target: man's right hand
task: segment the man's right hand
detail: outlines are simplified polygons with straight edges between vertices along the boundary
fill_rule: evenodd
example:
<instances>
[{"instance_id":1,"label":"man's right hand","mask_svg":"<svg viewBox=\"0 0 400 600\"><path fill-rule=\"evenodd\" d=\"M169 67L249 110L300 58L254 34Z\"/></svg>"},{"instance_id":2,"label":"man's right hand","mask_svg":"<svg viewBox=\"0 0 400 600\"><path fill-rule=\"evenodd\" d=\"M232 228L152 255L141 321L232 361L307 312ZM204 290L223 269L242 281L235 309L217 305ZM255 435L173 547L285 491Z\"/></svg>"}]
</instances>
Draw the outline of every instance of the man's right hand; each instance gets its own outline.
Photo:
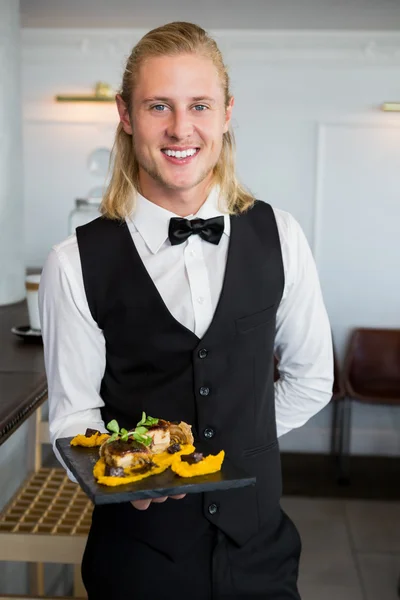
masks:
<instances>
[{"instance_id":1,"label":"man's right hand","mask_svg":"<svg viewBox=\"0 0 400 600\"><path fill-rule=\"evenodd\" d=\"M162 497L151 499L146 499L142 500L132 501L132 505L137 509L140 510L144 510L148 509L148 508L152 502L155 503L161 503L165 502L168 498L170 498L178 500L183 498L187 495L186 494L183 494L174 496L166 497Z\"/></svg>"}]
</instances>

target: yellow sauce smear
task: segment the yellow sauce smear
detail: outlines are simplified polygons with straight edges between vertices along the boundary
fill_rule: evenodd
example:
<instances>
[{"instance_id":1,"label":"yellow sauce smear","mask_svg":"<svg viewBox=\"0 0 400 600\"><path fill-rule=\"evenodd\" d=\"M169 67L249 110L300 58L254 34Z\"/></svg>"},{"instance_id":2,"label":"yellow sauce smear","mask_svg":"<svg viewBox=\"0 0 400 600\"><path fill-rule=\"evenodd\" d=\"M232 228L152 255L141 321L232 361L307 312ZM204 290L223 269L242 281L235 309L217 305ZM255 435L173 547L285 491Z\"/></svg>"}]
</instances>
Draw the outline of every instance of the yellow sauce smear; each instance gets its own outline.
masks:
<instances>
[{"instance_id":1,"label":"yellow sauce smear","mask_svg":"<svg viewBox=\"0 0 400 600\"><path fill-rule=\"evenodd\" d=\"M164 466L165 464L167 468L171 466L174 460L182 455L194 453L195 448L192 444L188 444L181 446L181 450L173 454L166 451L159 454L155 454L152 459L153 462L159 466Z\"/></svg>"},{"instance_id":2,"label":"yellow sauce smear","mask_svg":"<svg viewBox=\"0 0 400 600\"><path fill-rule=\"evenodd\" d=\"M194 450L194 446L185 444L179 452L172 454L165 452L152 456L152 462L157 465L148 471L149 472L135 474L135 468L130 468L124 469L125 477L105 476L106 465L104 459L100 458L95 465L93 471L94 476L98 483L109 486L113 486L124 485L138 481L153 475L159 474L161 473L170 467L175 457L185 454L191 454Z\"/></svg>"},{"instance_id":3,"label":"yellow sauce smear","mask_svg":"<svg viewBox=\"0 0 400 600\"><path fill-rule=\"evenodd\" d=\"M135 482L153 475L161 473L167 469L169 465L154 467L145 473L141 473L134 475L134 469L125 469L125 477L106 476L105 473L106 465L104 459L100 458L94 466L93 473L98 483L109 486L125 485L129 483Z\"/></svg>"},{"instance_id":4,"label":"yellow sauce smear","mask_svg":"<svg viewBox=\"0 0 400 600\"><path fill-rule=\"evenodd\" d=\"M210 455L206 457L199 462L194 464L190 464L184 461L181 461L181 456L174 456L171 466L172 471L182 477L192 477L216 472L220 470L226 453L223 450L216 455Z\"/></svg>"},{"instance_id":5,"label":"yellow sauce smear","mask_svg":"<svg viewBox=\"0 0 400 600\"><path fill-rule=\"evenodd\" d=\"M109 434L94 433L91 437L87 437L83 434L78 434L71 440L70 445L74 446L93 447L100 446L104 441L110 437Z\"/></svg>"}]
</instances>

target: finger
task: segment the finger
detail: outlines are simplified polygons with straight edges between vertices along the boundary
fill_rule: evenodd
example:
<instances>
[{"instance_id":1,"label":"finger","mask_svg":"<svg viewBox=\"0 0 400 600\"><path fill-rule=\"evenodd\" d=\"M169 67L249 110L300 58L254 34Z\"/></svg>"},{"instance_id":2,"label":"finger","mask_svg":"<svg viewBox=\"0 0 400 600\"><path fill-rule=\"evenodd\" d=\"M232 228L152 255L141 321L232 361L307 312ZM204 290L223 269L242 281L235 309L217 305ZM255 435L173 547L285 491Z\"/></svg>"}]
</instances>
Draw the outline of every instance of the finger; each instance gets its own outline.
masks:
<instances>
[{"instance_id":1,"label":"finger","mask_svg":"<svg viewBox=\"0 0 400 600\"><path fill-rule=\"evenodd\" d=\"M161 503L165 502L168 498L169 497L158 497L160 498L155 498L151 501L154 503Z\"/></svg>"},{"instance_id":2,"label":"finger","mask_svg":"<svg viewBox=\"0 0 400 600\"><path fill-rule=\"evenodd\" d=\"M132 504L136 509L141 510L146 510L149 506L151 503L151 499L146 499L142 500L132 501Z\"/></svg>"},{"instance_id":3,"label":"finger","mask_svg":"<svg viewBox=\"0 0 400 600\"><path fill-rule=\"evenodd\" d=\"M178 500L179 499L181 499L185 497L187 495L185 494L182 494L178 495L170 496L170 498Z\"/></svg>"}]
</instances>

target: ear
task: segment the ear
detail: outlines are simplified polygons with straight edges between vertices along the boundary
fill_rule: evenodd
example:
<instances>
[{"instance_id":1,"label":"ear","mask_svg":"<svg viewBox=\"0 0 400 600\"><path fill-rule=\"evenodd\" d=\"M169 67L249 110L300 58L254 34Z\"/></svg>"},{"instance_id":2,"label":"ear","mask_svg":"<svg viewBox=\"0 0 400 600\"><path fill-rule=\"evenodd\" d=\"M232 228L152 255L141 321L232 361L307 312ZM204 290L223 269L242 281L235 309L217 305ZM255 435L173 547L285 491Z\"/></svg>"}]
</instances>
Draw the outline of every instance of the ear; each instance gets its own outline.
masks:
<instances>
[{"instance_id":1,"label":"ear","mask_svg":"<svg viewBox=\"0 0 400 600\"><path fill-rule=\"evenodd\" d=\"M231 97L225 112L225 121L223 131L224 134L228 131L232 115L232 112L234 104L234 97Z\"/></svg>"},{"instance_id":2,"label":"ear","mask_svg":"<svg viewBox=\"0 0 400 600\"><path fill-rule=\"evenodd\" d=\"M122 98L120 94L116 94L116 102L119 115L121 124L123 128L126 133L132 135L132 129L130 121L129 112L125 102Z\"/></svg>"}]
</instances>

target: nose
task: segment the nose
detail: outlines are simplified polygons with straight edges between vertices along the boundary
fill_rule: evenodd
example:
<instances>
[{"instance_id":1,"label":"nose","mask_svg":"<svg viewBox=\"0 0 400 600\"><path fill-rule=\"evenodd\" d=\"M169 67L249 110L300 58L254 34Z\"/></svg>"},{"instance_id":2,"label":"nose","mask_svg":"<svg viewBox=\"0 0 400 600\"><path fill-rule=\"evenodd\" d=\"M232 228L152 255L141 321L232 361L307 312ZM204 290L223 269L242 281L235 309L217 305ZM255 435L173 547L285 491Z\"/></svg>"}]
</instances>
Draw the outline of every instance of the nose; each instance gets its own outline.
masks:
<instances>
[{"instance_id":1,"label":"nose","mask_svg":"<svg viewBox=\"0 0 400 600\"><path fill-rule=\"evenodd\" d=\"M186 110L175 110L171 112L170 119L167 126L167 133L168 137L173 138L177 140L184 140L191 137L193 132L193 125L192 121L191 116Z\"/></svg>"}]
</instances>

